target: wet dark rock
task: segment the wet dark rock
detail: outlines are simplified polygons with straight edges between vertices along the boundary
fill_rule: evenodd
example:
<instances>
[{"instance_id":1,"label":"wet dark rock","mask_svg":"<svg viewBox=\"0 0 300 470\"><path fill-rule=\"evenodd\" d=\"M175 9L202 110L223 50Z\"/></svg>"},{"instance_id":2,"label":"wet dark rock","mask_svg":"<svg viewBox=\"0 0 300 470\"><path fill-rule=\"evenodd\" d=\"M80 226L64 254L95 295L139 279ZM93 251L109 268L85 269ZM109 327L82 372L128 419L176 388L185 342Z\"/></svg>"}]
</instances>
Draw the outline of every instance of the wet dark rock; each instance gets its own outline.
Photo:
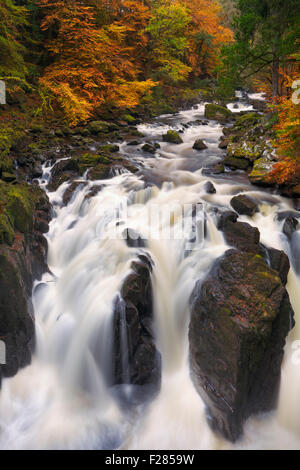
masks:
<instances>
[{"instance_id":1,"label":"wet dark rock","mask_svg":"<svg viewBox=\"0 0 300 470\"><path fill-rule=\"evenodd\" d=\"M74 192L80 188L82 188L87 184L86 182L74 181L69 186L65 191L63 195L63 204L66 205L70 202L74 194Z\"/></svg>"},{"instance_id":2,"label":"wet dark rock","mask_svg":"<svg viewBox=\"0 0 300 470\"><path fill-rule=\"evenodd\" d=\"M248 196L244 195L239 195L234 197L233 197L230 202L231 205L236 212L241 215L247 215L251 217L252 216L257 212L258 212L258 205L251 199Z\"/></svg>"},{"instance_id":3,"label":"wet dark rock","mask_svg":"<svg viewBox=\"0 0 300 470\"><path fill-rule=\"evenodd\" d=\"M218 175L224 173L225 169L224 165L222 163L218 163L214 165L211 167L205 168L204 167L202 171L203 175Z\"/></svg>"},{"instance_id":4,"label":"wet dark rock","mask_svg":"<svg viewBox=\"0 0 300 470\"><path fill-rule=\"evenodd\" d=\"M220 143L218 147L221 149L227 149L227 148L229 144L229 140L225 138L221 138Z\"/></svg>"},{"instance_id":5,"label":"wet dark rock","mask_svg":"<svg viewBox=\"0 0 300 470\"><path fill-rule=\"evenodd\" d=\"M41 178L43 173L42 166L41 164L36 164L33 169L32 174L32 178Z\"/></svg>"},{"instance_id":6,"label":"wet dark rock","mask_svg":"<svg viewBox=\"0 0 300 470\"><path fill-rule=\"evenodd\" d=\"M296 211L300 211L300 198L295 198L293 202L294 202L294 207Z\"/></svg>"},{"instance_id":7,"label":"wet dark rock","mask_svg":"<svg viewBox=\"0 0 300 470\"><path fill-rule=\"evenodd\" d=\"M140 248L144 248L146 245L146 241L143 239L141 237L136 231L130 228L126 228L122 234L122 236L126 242L127 246L129 247Z\"/></svg>"},{"instance_id":8,"label":"wet dark rock","mask_svg":"<svg viewBox=\"0 0 300 470\"><path fill-rule=\"evenodd\" d=\"M148 153L155 154L156 150L155 146L152 145L148 143L147 143L143 145L142 148L143 151Z\"/></svg>"},{"instance_id":9,"label":"wet dark rock","mask_svg":"<svg viewBox=\"0 0 300 470\"><path fill-rule=\"evenodd\" d=\"M267 254L267 261L271 268L277 272L280 278L283 285L286 285L287 283L288 274L290 269L290 264L288 256L282 251L272 248L266 248Z\"/></svg>"},{"instance_id":10,"label":"wet dark rock","mask_svg":"<svg viewBox=\"0 0 300 470\"><path fill-rule=\"evenodd\" d=\"M228 211L224 211L217 214L217 228L220 230L224 231L226 230L227 222L231 222L233 223L237 222L238 216L236 212L231 211L227 210Z\"/></svg>"},{"instance_id":11,"label":"wet dark rock","mask_svg":"<svg viewBox=\"0 0 300 470\"><path fill-rule=\"evenodd\" d=\"M204 150L208 148L207 146L202 139L197 139L199 140L196 140L193 146L193 150L194 149L199 151Z\"/></svg>"},{"instance_id":12,"label":"wet dark rock","mask_svg":"<svg viewBox=\"0 0 300 470\"><path fill-rule=\"evenodd\" d=\"M143 386L150 386L153 390L157 390L160 386L161 374L161 360L160 355L156 348L155 343L152 325L153 321L153 306L151 276L152 266L153 262L147 254L132 263L132 271L123 282L120 293L115 300L114 309L113 330L114 334L113 341L113 363L112 384L129 384Z\"/></svg>"},{"instance_id":13,"label":"wet dark rock","mask_svg":"<svg viewBox=\"0 0 300 470\"><path fill-rule=\"evenodd\" d=\"M259 230L255 227L243 222L232 222L229 218L223 222L224 224L223 229L225 238L228 244L240 250L250 252L260 252L260 245L259 247L260 235Z\"/></svg>"},{"instance_id":14,"label":"wet dark rock","mask_svg":"<svg viewBox=\"0 0 300 470\"><path fill-rule=\"evenodd\" d=\"M297 219L300 218L300 213L294 210L287 210L285 211L281 211L277 212L276 217L277 220L281 222L282 221L288 218L293 218Z\"/></svg>"},{"instance_id":15,"label":"wet dark rock","mask_svg":"<svg viewBox=\"0 0 300 470\"><path fill-rule=\"evenodd\" d=\"M207 406L208 421L213 430L231 441L235 441L242 435L244 422L250 416L257 413L270 411L276 407L280 380L281 365L286 336L293 325L293 313L288 294L276 271L272 270L258 254L233 250L229 250L215 264L204 282L197 282L191 297L191 320L189 329L190 359L193 380L196 388Z\"/></svg>"},{"instance_id":16,"label":"wet dark rock","mask_svg":"<svg viewBox=\"0 0 300 470\"><path fill-rule=\"evenodd\" d=\"M79 169L79 165L77 160L73 158L66 160L62 160L56 163L52 170L51 176L51 180L48 185L48 189L51 191L55 191L62 183L78 175Z\"/></svg>"},{"instance_id":17,"label":"wet dark rock","mask_svg":"<svg viewBox=\"0 0 300 470\"><path fill-rule=\"evenodd\" d=\"M84 201L88 200L95 196L103 189L103 185L94 185L85 196Z\"/></svg>"},{"instance_id":18,"label":"wet dark rock","mask_svg":"<svg viewBox=\"0 0 300 470\"><path fill-rule=\"evenodd\" d=\"M205 192L208 194L215 194L216 192L215 186L209 181L205 183L204 188Z\"/></svg>"},{"instance_id":19,"label":"wet dark rock","mask_svg":"<svg viewBox=\"0 0 300 470\"><path fill-rule=\"evenodd\" d=\"M284 223L282 231L286 235L288 239L292 239L291 238L293 234L297 229L298 225L298 220L291 216L286 218Z\"/></svg>"},{"instance_id":20,"label":"wet dark rock","mask_svg":"<svg viewBox=\"0 0 300 470\"><path fill-rule=\"evenodd\" d=\"M135 140L131 141L126 144L129 146L137 146L141 143L139 141Z\"/></svg>"}]
</instances>

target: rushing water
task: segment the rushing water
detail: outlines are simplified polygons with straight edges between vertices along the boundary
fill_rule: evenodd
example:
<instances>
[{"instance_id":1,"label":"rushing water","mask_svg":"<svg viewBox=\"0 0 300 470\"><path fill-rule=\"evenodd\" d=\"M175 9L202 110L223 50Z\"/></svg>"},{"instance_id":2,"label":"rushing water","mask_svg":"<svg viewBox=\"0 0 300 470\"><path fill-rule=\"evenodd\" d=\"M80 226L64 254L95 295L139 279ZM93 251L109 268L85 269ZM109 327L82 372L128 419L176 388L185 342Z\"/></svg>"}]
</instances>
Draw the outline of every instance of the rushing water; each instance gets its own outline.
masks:
<instances>
[{"instance_id":1,"label":"rushing water","mask_svg":"<svg viewBox=\"0 0 300 470\"><path fill-rule=\"evenodd\" d=\"M36 318L37 348L31 365L18 373L16 377L4 380L0 396L0 449L159 449L300 448L300 366L295 359L295 340L300 339L300 313L299 280L294 269L297 265L297 248L300 244L298 232L294 236L294 246L290 247L282 231L282 222L276 221L276 212L293 208L291 201L249 185L241 172L229 173L213 178L204 176L202 169L220 159L223 152L217 148L223 128L214 122L184 126L189 122L204 118L204 104L190 110L167 116L162 116L150 124L142 124L139 130L145 134L145 140L154 142L171 127L180 130L184 143L177 145L162 143L155 156L146 155L140 148L121 144L121 151L137 162L141 169L139 176L124 172L102 182L92 182L83 178L68 205L63 208L62 197L70 183L65 183L55 192L48 194L53 206L53 216L47 236L49 248L48 261L50 271L34 286L33 297ZM261 211L252 218L242 216L241 220L259 228L262 242L273 247L283 249L289 254L292 264L288 285L297 323L288 340L282 372L282 383L278 411L252 418L246 423L244 438L233 445L215 436L206 423L204 406L189 377L187 332L189 319L189 298L196 280L204 278L214 260L228 248L214 222L213 207L230 207L230 198L241 192L247 193L259 202ZM127 225L149 241L146 249L154 260L153 281L157 346L162 355L162 383L160 393L150 403L125 406L116 399L116 393L108 388L104 379L111 367L112 310L113 300L139 251L128 247L124 240L116 235L116 229L123 216L122 207L127 207ZM182 209L202 202L206 223L198 226L197 243L190 243L187 237L177 236L182 226ZM191 148L197 138L203 138L208 148L200 153ZM41 185L45 187L51 175L51 167L45 165ZM206 181L213 181L217 194L206 194L205 186ZM101 190L91 197L87 197L94 185L101 185ZM171 236L162 237L161 233L171 225ZM249 109L245 103L239 101L237 111ZM130 396L131 389L124 390ZM153 233L154 224L158 233Z\"/></svg>"}]
</instances>

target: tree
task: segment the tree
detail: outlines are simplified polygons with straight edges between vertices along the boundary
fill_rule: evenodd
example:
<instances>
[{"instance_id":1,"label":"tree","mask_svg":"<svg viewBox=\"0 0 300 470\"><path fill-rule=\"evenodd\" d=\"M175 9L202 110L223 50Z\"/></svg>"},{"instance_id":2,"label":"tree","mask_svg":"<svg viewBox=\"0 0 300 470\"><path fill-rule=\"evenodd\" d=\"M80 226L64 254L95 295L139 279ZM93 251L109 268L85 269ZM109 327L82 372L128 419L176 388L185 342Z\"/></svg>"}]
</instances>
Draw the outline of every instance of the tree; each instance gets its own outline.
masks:
<instances>
[{"instance_id":1,"label":"tree","mask_svg":"<svg viewBox=\"0 0 300 470\"><path fill-rule=\"evenodd\" d=\"M211 0L185 0L185 2L191 17L191 24L187 32L187 36L189 45L188 58L188 62L192 69L194 75L199 76L206 76L211 74L217 62L217 58L220 52L221 46L233 40L233 35L230 29L222 25L222 7L217 1Z\"/></svg>"},{"instance_id":2,"label":"tree","mask_svg":"<svg viewBox=\"0 0 300 470\"><path fill-rule=\"evenodd\" d=\"M45 70L40 82L43 87L54 96L57 101L64 110L67 117L72 124L87 120L100 105L106 104L121 107L131 107L137 105L139 101L139 97L151 89L154 85L151 80L139 81L139 68L130 55L132 49L126 42L128 27L116 21L108 24L101 25L97 24L97 11L93 7L78 0L40 0L40 5L44 8L45 15L41 27L51 32L49 41L47 45L52 57L52 62ZM102 3L103 9L106 2L98 2L98 6Z\"/></svg>"},{"instance_id":3,"label":"tree","mask_svg":"<svg viewBox=\"0 0 300 470\"><path fill-rule=\"evenodd\" d=\"M296 51L296 39L299 34L300 17L299 0L253 0L250 2L247 0L238 0L237 5L237 14L234 18L233 23L233 27L235 34L235 43L227 47L223 50L223 73L224 77L230 78L232 82L244 80L262 71L266 71L271 74L272 90L273 96L279 96L279 74L280 68L291 54Z\"/></svg>"},{"instance_id":4,"label":"tree","mask_svg":"<svg viewBox=\"0 0 300 470\"><path fill-rule=\"evenodd\" d=\"M7 81L7 91L16 91L25 84L26 86L26 79L28 75L28 68L24 58L27 50L22 42L22 35L27 25L27 16L28 12L25 6L18 6L11 0L0 0L0 13L1 17L0 30L0 79Z\"/></svg>"},{"instance_id":5,"label":"tree","mask_svg":"<svg viewBox=\"0 0 300 470\"><path fill-rule=\"evenodd\" d=\"M174 1L176 2L166 0L162 2L155 1L149 23L146 29L150 36L150 41L149 46L151 51L149 55L150 65L154 68L153 73L153 77L166 83L170 82L172 84L185 80L192 69L184 61L186 51L187 53L188 43L186 34L187 26L192 22L187 7L182 2Z\"/></svg>"}]
</instances>

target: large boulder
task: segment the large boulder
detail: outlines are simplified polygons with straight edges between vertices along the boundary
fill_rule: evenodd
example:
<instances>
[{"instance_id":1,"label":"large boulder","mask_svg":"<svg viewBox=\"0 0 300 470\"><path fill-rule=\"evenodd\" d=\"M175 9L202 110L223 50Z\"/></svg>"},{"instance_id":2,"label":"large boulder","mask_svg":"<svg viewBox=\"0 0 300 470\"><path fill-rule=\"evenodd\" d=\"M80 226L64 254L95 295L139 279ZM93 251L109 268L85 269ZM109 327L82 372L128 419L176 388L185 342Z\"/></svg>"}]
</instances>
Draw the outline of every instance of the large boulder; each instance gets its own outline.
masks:
<instances>
[{"instance_id":1,"label":"large boulder","mask_svg":"<svg viewBox=\"0 0 300 470\"><path fill-rule=\"evenodd\" d=\"M163 135L163 141L174 144L179 144L183 143L183 141L179 134L179 133L174 130L168 130L167 134Z\"/></svg>"},{"instance_id":2,"label":"large boulder","mask_svg":"<svg viewBox=\"0 0 300 470\"><path fill-rule=\"evenodd\" d=\"M199 140L196 140L193 146L194 151L195 150L199 150L198 151L204 150L208 148L207 146L202 139L197 139Z\"/></svg>"},{"instance_id":3,"label":"large boulder","mask_svg":"<svg viewBox=\"0 0 300 470\"><path fill-rule=\"evenodd\" d=\"M140 255L138 261L132 262L132 271L123 282L120 293L115 299L114 310L113 330L114 334L113 341L113 371L112 384L129 384L149 387L153 390L157 390L160 386L161 370L161 360L160 355L156 348L153 330L153 305L151 280L152 262L148 255Z\"/></svg>"},{"instance_id":4,"label":"large boulder","mask_svg":"<svg viewBox=\"0 0 300 470\"><path fill-rule=\"evenodd\" d=\"M193 380L196 388L207 406L208 420L213 429L227 439L234 441L241 436L245 419L256 413L270 411L276 407L280 380L280 373L286 336L293 325L293 313L287 292L277 272L268 266L262 257L256 253L229 250L215 264L204 282L197 282L191 297L191 320L189 330L190 358Z\"/></svg>"},{"instance_id":5,"label":"large boulder","mask_svg":"<svg viewBox=\"0 0 300 470\"><path fill-rule=\"evenodd\" d=\"M253 216L257 211L258 213L258 207L257 203L252 200L252 199L245 195L241 194L232 198L230 202L231 205L236 212L241 215Z\"/></svg>"},{"instance_id":6,"label":"large boulder","mask_svg":"<svg viewBox=\"0 0 300 470\"><path fill-rule=\"evenodd\" d=\"M232 112L228 109L224 107L211 103L205 105L205 118L210 119L222 122L227 122L233 119L234 116Z\"/></svg>"},{"instance_id":7,"label":"large boulder","mask_svg":"<svg viewBox=\"0 0 300 470\"><path fill-rule=\"evenodd\" d=\"M249 176L249 180L254 184L262 186L269 186L275 184L275 180L272 176L272 172L275 162L267 155L262 157L255 160L253 168Z\"/></svg>"},{"instance_id":8,"label":"large boulder","mask_svg":"<svg viewBox=\"0 0 300 470\"><path fill-rule=\"evenodd\" d=\"M245 139L241 140L237 143L230 143L227 147L227 157L242 158L247 160L251 163L263 156L266 149L266 146L264 142L254 142L247 140L247 136Z\"/></svg>"},{"instance_id":9,"label":"large boulder","mask_svg":"<svg viewBox=\"0 0 300 470\"><path fill-rule=\"evenodd\" d=\"M243 251L252 252L260 252L260 234L258 229L246 223L242 222L234 222L229 218L224 221L223 230L225 239L228 244L233 247Z\"/></svg>"}]
</instances>

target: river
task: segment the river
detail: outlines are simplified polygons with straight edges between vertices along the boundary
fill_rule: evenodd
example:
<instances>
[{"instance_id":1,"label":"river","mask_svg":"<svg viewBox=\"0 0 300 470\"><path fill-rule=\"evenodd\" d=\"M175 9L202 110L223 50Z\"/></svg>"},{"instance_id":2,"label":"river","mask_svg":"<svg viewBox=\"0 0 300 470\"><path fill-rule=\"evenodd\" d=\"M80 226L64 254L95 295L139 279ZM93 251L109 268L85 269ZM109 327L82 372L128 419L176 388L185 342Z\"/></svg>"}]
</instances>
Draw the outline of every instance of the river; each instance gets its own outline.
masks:
<instances>
[{"instance_id":1,"label":"river","mask_svg":"<svg viewBox=\"0 0 300 470\"><path fill-rule=\"evenodd\" d=\"M37 348L31 365L20 371L13 379L4 379L0 397L0 449L279 449L300 449L300 361L295 360L295 342L300 336L300 316L299 279L296 273L299 232L294 234L292 248L282 230L282 223L276 219L276 212L293 209L291 200L250 185L242 172L230 172L217 176L206 176L202 169L219 161L223 152L218 147L223 127L215 122L186 124L196 120L204 120L204 103L173 115L160 116L149 124L140 124L139 129L150 143L160 142L160 146L155 155L145 154L139 146L129 146L127 142L121 144L120 152L137 162L141 170L138 175L123 171L101 182L88 181L84 176L67 206L62 206L62 196L71 183L63 183L56 192L47 193L54 209L48 235L48 263L50 270L34 287L33 298L36 322ZM188 361L189 298L196 280L204 278L214 260L228 249L221 232L216 229L213 207L230 207L230 198L242 192L258 201L260 211L252 217L240 216L239 220L247 222L260 230L262 243L283 250L289 255L292 266L287 287L295 313L296 325L288 338L282 370L282 380L278 410L271 413L250 418L246 424L243 438L233 445L215 435L206 423L204 406L190 379ZM131 262L143 248L130 248L115 232L126 208L126 225L148 240L147 250L154 262L153 279L156 342L162 357L162 384L159 394L146 404L130 400L132 393L131 386L124 387L123 395L128 396L128 406L118 400L115 392L107 387L104 377L111 367L112 306L114 298L130 269ZM203 224L199 223L196 244L180 234L184 217L189 231L189 217L182 215L184 207L190 207L201 204ZM183 143L178 145L161 142L160 136L171 128L181 131ZM53 168L46 163L40 183L45 189ZM207 149L200 152L192 149L193 143L200 138L206 142ZM216 194L208 194L204 188L208 180L215 184ZM240 101L237 108L229 106L233 111L252 109ZM91 187L101 184L101 189L89 198ZM162 236L163 230L170 230L169 236Z\"/></svg>"}]
</instances>

